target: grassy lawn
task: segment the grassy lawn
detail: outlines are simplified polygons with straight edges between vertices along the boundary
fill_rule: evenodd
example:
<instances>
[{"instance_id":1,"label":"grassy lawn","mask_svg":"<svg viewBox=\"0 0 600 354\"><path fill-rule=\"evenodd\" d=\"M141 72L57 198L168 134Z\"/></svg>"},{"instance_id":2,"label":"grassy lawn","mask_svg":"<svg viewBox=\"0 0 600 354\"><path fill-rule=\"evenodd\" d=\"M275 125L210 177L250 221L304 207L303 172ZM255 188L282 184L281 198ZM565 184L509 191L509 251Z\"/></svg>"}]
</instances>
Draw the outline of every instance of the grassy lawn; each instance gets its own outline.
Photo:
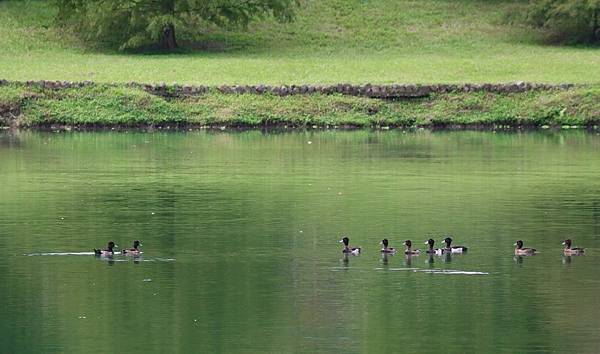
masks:
<instances>
[{"instance_id":1,"label":"grassy lawn","mask_svg":"<svg viewBox=\"0 0 600 354\"><path fill-rule=\"evenodd\" d=\"M281 24L270 21L253 24L248 30L233 30L206 29L203 34L193 36L183 33L181 41L188 40L188 49L182 53L165 55L127 54L105 49L90 48L70 35L52 27L53 9L46 1L0 1L0 78L15 80L93 80L97 82L172 82L216 85L220 84L365 83L413 82L417 83L460 82L501 82L516 81L590 83L600 83L600 48L551 46L542 44L541 34L526 28L508 24L507 15L522 10L522 1L450 0L303 0L295 23Z\"/></svg>"}]
</instances>

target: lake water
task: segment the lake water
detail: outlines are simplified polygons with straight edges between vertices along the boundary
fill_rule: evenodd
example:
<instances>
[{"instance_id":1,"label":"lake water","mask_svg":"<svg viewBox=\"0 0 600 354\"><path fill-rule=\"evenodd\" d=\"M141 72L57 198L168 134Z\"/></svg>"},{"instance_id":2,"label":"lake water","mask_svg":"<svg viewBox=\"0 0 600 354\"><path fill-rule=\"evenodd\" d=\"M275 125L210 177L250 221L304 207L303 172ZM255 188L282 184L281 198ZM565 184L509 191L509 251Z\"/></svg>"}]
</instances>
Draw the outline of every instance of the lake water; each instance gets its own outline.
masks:
<instances>
[{"instance_id":1,"label":"lake water","mask_svg":"<svg viewBox=\"0 0 600 354\"><path fill-rule=\"evenodd\" d=\"M0 138L0 353L26 353L448 353L600 353L600 135L583 131L519 133L467 132L313 132L264 134L255 131L234 133L191 132L185 133L1 133ZM386 236L393 248L410 238L420 249L430 236L438 241L450 233L456 243L470 247L469 254L446 257L394 255L382 260L378 242ZM139 260L117 256L109 260L79 254L113 241L128 248L133 239L142 239L144 254ZM587 256L563 258L560 242L568 237L587 249ZM344 259L338 241L346 233L353 245L363 247L363 255ZM541 253L515 260L512 244L519 238ZM69 255L46 255L61 252L76 253Z\"/></svg>"}]
</instances>

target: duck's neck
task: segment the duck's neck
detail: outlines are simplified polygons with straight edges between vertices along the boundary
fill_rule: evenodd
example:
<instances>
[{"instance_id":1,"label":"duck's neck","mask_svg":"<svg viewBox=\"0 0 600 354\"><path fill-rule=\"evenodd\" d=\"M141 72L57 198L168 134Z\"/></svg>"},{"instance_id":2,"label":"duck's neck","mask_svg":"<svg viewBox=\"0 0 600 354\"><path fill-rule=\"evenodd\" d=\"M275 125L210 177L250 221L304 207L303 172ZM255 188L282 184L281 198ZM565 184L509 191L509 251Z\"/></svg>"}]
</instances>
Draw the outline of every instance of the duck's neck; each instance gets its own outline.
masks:
<instances>
[{"instance_id":1,"label":"duck's neck","mask_svg":"<svg viewBox=\"0 0 600 354\"><path fill-rule=\"evenodd\" d=\"M429 249L432 250L434 249L434 245L433 244L429 244Z\"/></svg>"}]
</instances>

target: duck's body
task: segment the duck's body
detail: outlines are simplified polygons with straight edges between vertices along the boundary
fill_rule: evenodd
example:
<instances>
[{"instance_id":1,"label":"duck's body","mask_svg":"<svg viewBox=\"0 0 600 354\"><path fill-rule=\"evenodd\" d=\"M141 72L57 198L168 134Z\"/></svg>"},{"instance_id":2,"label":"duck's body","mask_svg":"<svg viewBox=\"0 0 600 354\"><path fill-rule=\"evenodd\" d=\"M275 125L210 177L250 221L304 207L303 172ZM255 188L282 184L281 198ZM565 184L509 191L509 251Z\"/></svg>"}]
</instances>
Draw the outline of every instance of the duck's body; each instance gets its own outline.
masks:
<instances>
[{"instance_id":1,"label":"duck's body","mask_svg":"<svg viewBox=\"0 0 600 354\"><path fill-rule=\"evenodd\" d=\"M447 246L443 248L444 252L453 253L466 253L468 249L467 247L463 246L451 246L452 240L452 238L448 237L446 237L443 241L446 245Z\"/></svg>"},{"instance_id":2,"label":"duck's body","mask_svg":"<svg viewBox=\"0 0 600 354\"><path fill-rule=\"evenodd\" d=\"M138 256L142 253L140 249L138 248L142 245L140 241L136 240L133 243L133 248L125 249L124 249L120 252L124 255L131 256Z\"/></svg>"},{"instance_id":3,"label":"duck's body","mask_svg":"<svg viewBox=\"0 0 600 354\"><path fill-rule=\"evenodd\" d=\"M563 253L567 256L571 256L575 255L575 256L579 255L583 255L585 250L584 248L575 247L571 247L572 243L571 239L566 239L562 244L565 246L563 250Z\"/></svg>"},{"instance_id":4,"label":"duck's body","mask_svg":"<svg viewBox=\"0 0 600 354\"><path fill-rule=\"evenodd\" d=\"M430 239L424 243L430 246L429 247L425 252L430 255L441 255L444 253L444 249L434 248L434 243L436 242L432 239Z\"/></svg>"},{"instance_id":5,"label":"duck's body","mask_svg":"<svg viewBox=\"0 0 600 354\"><path fill-rule=\"evenodd\" d=\"M344 247L342 251L342 252L346 254L359 255L361 252L361 248L359 247L349 247L349 239L348 237L344 237L338 242L344 243Z\"/></svg>"},{"instance_id":6,"label":"duck's body","mask_svg":"<svg viewBox=\"0 0 600 354\"><path fill-rule=\"evenodd\" d=\"M518 240L514 245L516 246L514 252L515 255L520 256L526 256L535 255L537 251L536 249L532 248L524 248L523 246L523 242L522 240Z\"/></svg>"},{"instance_id":7,"label":"duck's body","mask_svg":"<svg viewBox=\"0 0 600 354\"><path fill-rule=\"evenodd\" d=\"M107 248L103 250L101 249L94 249L94 254L97 256L107 257L111 257L114 256L114 249L116 246L114 242L112 241L110 241L107 246Z\"/></svg>"},{"instance_id":8,"label":"duck's body","mask_svg":"<svg viewBox=\"0 0 600 354\"><path fill-rule=\"evenodd\" d=\"M403 252L407 255L418 255L420 254L420 250L418 249L412 249L412 244L411 240L407 240L403 243L406 247L405 252Z\"/></svg>"},{"instance_id":9,"label":"duck's body","mask_svg":"<svg viewBox=\"0 0 600 354\"><path fill-rule=\"evenodd\" d=\"M397 249L395 248L388 247L388 241L387 239L383 239L380 244L383 246L381 250L381 253L388 254L395 254L397 251Z\"/></svg>"}]
</instances>

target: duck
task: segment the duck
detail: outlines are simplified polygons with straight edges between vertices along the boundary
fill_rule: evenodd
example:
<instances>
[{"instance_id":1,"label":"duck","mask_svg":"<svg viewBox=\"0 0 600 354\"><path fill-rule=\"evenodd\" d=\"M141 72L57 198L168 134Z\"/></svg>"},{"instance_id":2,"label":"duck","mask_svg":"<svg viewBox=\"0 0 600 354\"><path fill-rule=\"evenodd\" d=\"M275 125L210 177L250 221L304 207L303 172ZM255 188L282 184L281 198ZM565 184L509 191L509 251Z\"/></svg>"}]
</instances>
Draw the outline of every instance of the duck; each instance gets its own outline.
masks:
<instances>
[{"instance_id":1,"label":"duck","mask_svg":"<svg viewBox=\"0 0 600 354\"><path fill-rule=\"evenodd\" d=\"M516 246L514 251L515 255L519 256L526 255L524 256L530 255L534 255L537 251L536 249L530 248L523 248L523 241L518 239L514 245L515 246Z\"/></svg>"},{"instance_id":2,"label":"duck","mask_svg":"<svg viewBox=\"0 0 600 354\"><path fill-rule=\"evenodd\" d=\"M383 239L380 244L384 247L381 250L382 253L391 254L395 254L397 251L397 249L395 248L388 247L388 239Z\"/></svg>"},{"instance_id":3,"label":"duck","mask_svg":"<svg viewBox=\"0 0 600 354\"><path fill-rule=\"evenodd\" d=\"M120 252L124 255L134 256L138 256L142 253L140 249L138 248L143 245L142 244L141 241L137 240L134 240L133 244L133 248L125 249L124 249Z\"/></svg>"},{"instance_id":4,"label":"duck","mask_svg":"<svg viewBox=\"0 0 600 354\"><path fill-rule=\"evenodd\" d=\"M114 255L114 250L112 250L116 247L118 247L113 241L109 241L107 245L107 249L101 250L103 249L94 249L94 253L96 256L100 256L111 257Z\"/></svg>"},{"instance_id":5,"label":"duck","mask_svg":"<svg viewBox=\"0 0 600 354\"><path fill-rule=\"evenodd\" d=\"M436 242L432 239L430 239L424 243L427 245L429 245L429 249L426 250L426 253L430 255L441 255L444 253L444 249L434 248L434 243Z\"/></svg>"},{"instance_id":6,"label":"duck","mask_svg":"<svg viewBox=\"0 0 600 354\"><path fill-rule=\"evenodd\" d=\"M575 255L583 255L585 249L583 248L575 247L571 248L572 243L572 239L567 239L563 241L564 242L561 244L565 246L563 250L564 254L568 256Z\"/></svg>"},{"instance_id":7,"label":"duck","mask_svg":"<svg viewBox=\"0 0 600 354\"><path fill-rule=\"evenodd\" d=\"M447 237L441 242L446 243L446 247L442 249L446 252L455 253L463 253L467 252L468 248L464 246L451 246L452 241L453 241L451 237Z\"/></svg>"},{"instance_id":8,"label":"duck","mask_svg":"<svg viewBox=\"0 0 600 354\"><path fill-rule=\"evenodd\" d=\"M348 237L344 237L338 242L343 243L344 243L344 247L342 251L342 252L346 254L359 255L361 252L361 248L359 247L349 247L349 239Z\"/></svg>"},{"instance_id":9,"label":"duck","mask_svg":"<svg viewBox=\"0 0 600 354\"><path fill-rule=\"evenodd\" d=\"M406 247L405 252L403 252L407 255L416 255L420 254L420 250L418 249L412 250L412 244L411 240L407 240L403 243Z\"/></svg>"}]
</instances>

